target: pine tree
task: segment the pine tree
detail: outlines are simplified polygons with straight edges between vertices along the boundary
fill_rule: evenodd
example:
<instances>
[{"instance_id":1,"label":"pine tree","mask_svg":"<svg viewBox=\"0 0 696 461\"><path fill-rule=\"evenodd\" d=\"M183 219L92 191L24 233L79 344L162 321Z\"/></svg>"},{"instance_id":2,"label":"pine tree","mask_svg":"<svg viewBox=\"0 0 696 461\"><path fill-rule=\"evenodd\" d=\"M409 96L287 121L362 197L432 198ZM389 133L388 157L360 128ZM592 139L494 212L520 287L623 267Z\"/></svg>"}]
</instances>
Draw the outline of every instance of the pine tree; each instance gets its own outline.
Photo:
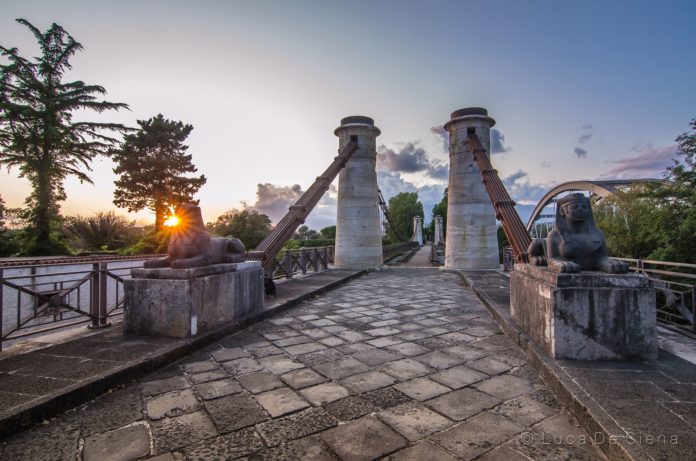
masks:
<instances>
[{"instance_id":1,"label":"pine tree","mask_svg":"<svg viewBox=\"0 0 696 461\"><path fill-rule=\"evenodd\" d=\"M206 181L205 176L191 177L185 175L198 171L191 161L193 157L185 152L189 149L184 143L194 127L179 122L171 121L159 114L147 120L137 120L140 128L137 132L126 135L120 148L112 151L116 166L113 171L121 177L115 182L114 205L136 212L147 207L155 213L155 232L160 231L169 208L176 208L179 204L192 201L194 195Z\"/></svg>"},{"instance_id":2,"label":"pine tree","mask_svg":"<svg viewBox=\"0 0 696 461\"><path fill-rule=\"evenodd\" d=\"M77 110L92 110L100 113L107 110L127 108L126 104L97 100L107 92L102 86L88 85L81 81L63 82L64 73L72 68L68 60L83 47L60 26L55 23L44 33L24 19L17 19L19 23L29 28L36 38L42 54L33 60L20 56L17 48L0 47L0 55L8 61L0 66L0 165L18 168L20 177L28 178L34 190L26 201L29 211L28 239L24 253L35 255L52 254L65 250L51 230L55 228L59 213L59 202L66 198L63 182L69 176L75 176L82 182L92 182L85 171L91 171L90 163L98 155L107 153L117 140L104 134L106 130L122 132L129 130L121 124L92 122L74 122L72 113Z\"/></svg>"}]
</instances>

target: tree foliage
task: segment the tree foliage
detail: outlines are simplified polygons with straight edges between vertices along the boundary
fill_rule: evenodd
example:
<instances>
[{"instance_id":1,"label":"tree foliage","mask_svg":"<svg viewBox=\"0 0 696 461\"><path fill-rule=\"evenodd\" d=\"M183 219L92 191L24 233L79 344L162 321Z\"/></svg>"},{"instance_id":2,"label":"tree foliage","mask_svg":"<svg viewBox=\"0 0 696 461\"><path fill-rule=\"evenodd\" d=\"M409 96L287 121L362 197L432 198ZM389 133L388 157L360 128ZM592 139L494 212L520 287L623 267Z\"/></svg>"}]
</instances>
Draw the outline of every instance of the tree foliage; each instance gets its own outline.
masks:
<instances>
[{"instance_id":1,"label":"tree foliage","mask_svg":"<svg viewBox=\"0 0 696 461\"><path fill-rule=\"evenodd\" d=\"M125 217L117 215L112 211L106 212L97 212L87 218L79 216L66 218L63 227L68 242L73 249L84 251L109 251L121 249L135 242L140 234L133 221L128 221Z\"/></svg>"},{"instance_id":2,"label":"tree foliage","mask_svg":"<svg viewBox=\"0 0 696 461\"><path fill-rule=\"evenodd\" d=\"M413 218L416 216L424 217L423 207L422 203L418 200L418 194L415 192L402 192L389 199L388 204L388 209L392 219L396 232L390 227L387 232L388 239L393 242L399 242L405 239L410 239L413 235Z\"/></svg>"},{"instance_id":3,"label":"tree foliage","mask_svg":"<svg viewBox=\"0 0 696 461\"><path fill-rule=\"evenodd\" d=\"M245 210L233 210L226 212L217 218L214 223L208 223L206 226L211 233L219 236L223 236L239 238L245 245L248 250L256 247L271 231L271 220L267 215L258 213L256 210L243 209Z\"/></svg>"},{"instance_id":4,"label":"tree foliage","mask_svg":"<svg viewBox=\"0 0 696 461\"><path fill-rule=\"evenodd\" d=\"M328 240L335 239L336 237L336 227L337 226L333 225L321 229L320 234L321 232L321 238L324 239Z\"/></svg>"},{"instance_id":5,"label":"tree foliage","mask_svg":"<svg viewBox=\"0 0 696 461\"><path fill-rule=\"evenodd\" d=\"M295 235L295 239L306 240L315 240L320 238L320 234L316 230L312 229L305 225L301 225L298 229Z\"/></svg>"},{"instance_id":6,"label":"tree foliage","mask_svg":"<svg viewBox=\"0 0 696 461\"><path fill-rule=\"evenodd\" d=\"M696 263L696 191L696 119L691 124L691 131L681 135L676 139L678 145L677 156L673 166L667 169L664 183L648 184L633 187L625 191L620 191L596 204L594 210L598 227L604 232L608 245L609 255L618 257L641 258L679 262Z\"/></svg>"},{"instance_id":7,"label":"tree foliage","mask_svg":"<svg viewBox=\"0 0 696 461\"><path fill-rule=\"evenodd\" d=\"M186 153L188 148L184 143L194 127L166 119L160 114L147 120L137 120L140 127L135 133L126 135L120 148L113 150L113 159L117 163L113 171L121 177L115 182L114 204L130 211L137 211L147 208L155 213L155 232L161 231L169 208L175 209L179 204L193 201L193 196L206 181L205 175L191 177L187 175L198 171L192 162L192 156Z\"/></svg>"},{"instance_id":8,"label":"tree foliage","mask_svg":"<svg viewBox=\"0 0 696 461\"><path fill-rule=\"evenodd\" d=\"M0 195L0 257L10 256L14 253L16 249L11 235L7 228L6 223L6 211L5 202Z\"/></svg>"},{"instance_id":9,"label":"tree foliage","mask_svg":"<svg viewBox=\"0 0 696 461\"><path fill-rule=\"evenodd\" d=\"M25 233L28 239L25 249L26 254L40 255L61 253L65 251L56 235L59 203L66 198L63 182L69 176L75 176L82 182L92 183L87 173L91 170L90 163L97 155L106 154L116 140L104 133L124 132L128 129L121 124L82 121L73 121L73 111L80 110L101 112L126 108L126 104L98 100L107 91L99 85L88 85L81 81L63 82L64 74L71 68L70 59L83 47L60 26L55 23L44 33L24 19L17 19L19 23L27 27L34 34L42 54L33 60L20 56L18 49L0 46L0 53L6 60L7 64L0 64L0 165L19 168L19 177L27 178L32 186L32 193L26 200L29 211L29 227Z\"/></svg>"}]
</instances>

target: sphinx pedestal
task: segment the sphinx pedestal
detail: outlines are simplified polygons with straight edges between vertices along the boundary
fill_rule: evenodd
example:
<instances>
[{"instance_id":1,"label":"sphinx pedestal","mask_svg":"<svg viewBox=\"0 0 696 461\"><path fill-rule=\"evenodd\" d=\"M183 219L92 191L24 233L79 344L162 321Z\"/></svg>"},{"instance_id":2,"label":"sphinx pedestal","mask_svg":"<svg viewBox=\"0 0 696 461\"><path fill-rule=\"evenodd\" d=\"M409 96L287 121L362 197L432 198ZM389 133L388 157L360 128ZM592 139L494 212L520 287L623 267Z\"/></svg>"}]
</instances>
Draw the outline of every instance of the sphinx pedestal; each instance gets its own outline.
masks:
<instances>
[{"instance_id":1,"label":"sphinx pedestal","mask_svg":"<svg viewBox=\"0 0 696 461\"><path fill-rule=\"evenodd\" d=\"M550 357L561 359L594 360L629 360L638 361L653 360L657 359L656 302L655 292L647 278L634 274L608 274L600 272L584 272L573 274L557 273L545 268L518 263L511 275L510 286L511 317Z\"/></svg>"},{"instance_id":2,"label":"sphinx pedestal","mask_svg":"<svg viewBox=\"0 0 696 461\"><path fill-rule=\"evenodd\" d=\"M158 268L154 269L132 269L132 279L124 281L124 314L123 327L125 335L137 335L178 337L182 338L191 337L201 332L214 329L224 324L242 319L263 308L263 272L260 261L252 261L234 264L221 264L185 269Z\"/></svg>"}]
</instances>

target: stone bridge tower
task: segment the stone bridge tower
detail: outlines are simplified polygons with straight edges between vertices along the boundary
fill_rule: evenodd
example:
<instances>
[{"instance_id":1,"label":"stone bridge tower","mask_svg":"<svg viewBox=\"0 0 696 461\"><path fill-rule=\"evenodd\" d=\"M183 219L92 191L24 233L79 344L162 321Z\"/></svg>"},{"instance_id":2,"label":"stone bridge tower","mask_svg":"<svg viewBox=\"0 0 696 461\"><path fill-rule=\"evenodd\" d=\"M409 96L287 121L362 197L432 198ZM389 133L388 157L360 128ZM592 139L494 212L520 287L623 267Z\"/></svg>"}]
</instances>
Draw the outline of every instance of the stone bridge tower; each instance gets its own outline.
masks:
<instances>
[{"instance_id":1,"label":"stone bridge tower","mask_svg":"<svg viewBox=\"0 0 696 461\"><path fill-rule=\"evenodd\" d=\"M449 134L449 152L450 158L445 259L445 268L454 269L495 269L499 267L499 262L495 213L490 199L482 182L482 175L473 157L465 142L469 133L476 133L490 158L490 129L495 125L495 120L488 116L487 110L479 107L469 107L452 112L450 120L444 125Z\"/></svg>"},{"instance_id":2,"label":"stone bridge tower","mask_svg":"<svg viewBox=\"0 0 696 461\"><path fill-rule=\"evenodd\" d=\"M433 245L437 245L440 243L444 243L443 232L443 220L442 216L434 216L434 226Z\"/></svg>"},{"instance_id":3,"label":"stone bridge tower","mask_svg":"<svg viewBox=\"0 0 696 461\"><path fill-rule=\"evenodd\" d=\"M334 132L339 138L339 152L353 139L358 141L358 149L339 174L337 213L337 223L334 262L335 268L365 268L381 266L383 262L381 226L376 169L376 137L381 133L371 118L362 116L352 116L341 119L341 125Z\"/></svg>"},{"instance_id":4,"label":"stone bridge tower","mask_svg":"<svg viewBox=\"0 0 696 461\"><path fill-rule=\"evenodd\" d=\"M418 242L419 246L423 246L424 243L423 238L422 217L416 215L413 219L413 235L412 240Z\"/></svg>"}]
</instances>

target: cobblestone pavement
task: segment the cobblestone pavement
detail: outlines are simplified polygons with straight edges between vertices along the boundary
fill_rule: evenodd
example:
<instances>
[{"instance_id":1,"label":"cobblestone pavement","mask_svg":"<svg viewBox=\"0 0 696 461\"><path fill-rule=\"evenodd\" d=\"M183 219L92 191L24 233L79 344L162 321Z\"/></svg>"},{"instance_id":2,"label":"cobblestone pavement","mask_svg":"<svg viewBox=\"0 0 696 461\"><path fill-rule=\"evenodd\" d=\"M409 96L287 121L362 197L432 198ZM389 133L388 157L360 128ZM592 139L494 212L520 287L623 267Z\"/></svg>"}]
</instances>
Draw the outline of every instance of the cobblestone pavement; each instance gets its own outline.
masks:
<instances>
[{"instance_id":1,"label":"cobblestone pavement","mask_svg":"<svg viewBox=\"0 0 696 461\"><path fill-rule=\"evenodd\" d=\"M603 459L570 415L560 406L515 345L500 330L471 290L461 285L458 276L431 269L394 269L374 272L225 339L202 351L124 388L109 393L36 428L6 439L0 448L1 460L127 460L131 459L182 460L246 459L251 460L367 460L383 458L393 460L586 460Z\"/></svg>"}]
</instances>

